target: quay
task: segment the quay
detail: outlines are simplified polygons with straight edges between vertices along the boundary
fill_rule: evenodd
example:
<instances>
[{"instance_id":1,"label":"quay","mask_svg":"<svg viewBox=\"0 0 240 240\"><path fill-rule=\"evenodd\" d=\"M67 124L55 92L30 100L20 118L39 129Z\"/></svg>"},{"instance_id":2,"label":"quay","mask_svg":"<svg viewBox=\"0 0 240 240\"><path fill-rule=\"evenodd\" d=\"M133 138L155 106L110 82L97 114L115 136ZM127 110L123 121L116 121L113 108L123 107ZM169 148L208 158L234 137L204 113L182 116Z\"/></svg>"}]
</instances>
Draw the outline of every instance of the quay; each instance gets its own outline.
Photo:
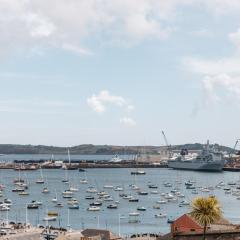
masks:
<instances>
[{"instance_id":1,"label":"quay","mask_svg":"<svg viewBox=\"0 0 240 240\"><path fill-rule=\"evenodd\" d=\"M45 169L61 169L76 170L80 169L101 168L166 168L168 167L166 163L159 163L145 162L137 163L133 160L124 161L116 163L111 162L107 161L80 161L76 162L76 161L70 164L63 161L61 164L56 164L55 162L45 161L32 161L26 160L28 161L16 161L9 163L0 163L0 169L24 170L28 171L35 170L36 170L40 168Z\"/></svg>"}]
</instances>

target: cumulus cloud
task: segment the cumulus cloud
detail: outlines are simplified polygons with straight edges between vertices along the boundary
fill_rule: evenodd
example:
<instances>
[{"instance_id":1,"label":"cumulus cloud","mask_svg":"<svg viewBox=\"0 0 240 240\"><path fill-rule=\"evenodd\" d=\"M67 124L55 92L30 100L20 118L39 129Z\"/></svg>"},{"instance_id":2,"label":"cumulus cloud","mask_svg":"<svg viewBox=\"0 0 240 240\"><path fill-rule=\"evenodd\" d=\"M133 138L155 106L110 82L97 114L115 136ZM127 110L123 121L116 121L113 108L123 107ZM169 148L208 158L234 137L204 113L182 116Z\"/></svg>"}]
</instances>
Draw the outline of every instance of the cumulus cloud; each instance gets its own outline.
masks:
<instances>
[{"instance_id":1,"label":"cumulus cloud","mask_svg":"<svg viewBox=\"0 0 240 240\"><path fill-rule=\"evenodd\" d=\"M148 39L165 39L174 31L176 23L174 20L178 14L186 6L199 9L199 6L208 11L215 14L228 14L239 13L240 7L240 1L236 0L169 0L165 1L155 0L67 0L53 0L49 1L35 0L0 0L0 30L1 34L0 45L0 53L3 54L9 51L15 52L36 49L58 48L84 55L89 55L91 47L85 44L94 38L99 41L110 42L123 42L129 44L135 44ZM206 34L203 31L198 34Z\"/></svg>"},{"instance_id":2,"label":"cumulus cloud","mask_svg":"<svg viewBox=\"0 0 240 240\"><path fill-rule=\"evenodd\" d=\"M95 111L99 113L102 113L106 111L106 106L110 104L118 107L122 107L124 106L127 110L129 107L132 108L134 107L132 105L128 105L127 101L121 96L111 95L107 90L103 90L98 94L96 95L94 94L89 98L87 100L88 105Z\"/></svg>"},{"instance_id":3,"label":"cumulus cloud","mask_svg":"<svg viewBox=\"0 0 240 240\"><path fill-rule=\"evenodd\" d=\"M104 90L99 92L99 94L94 94L86 100L90 108L94 111L98 113L104 113L107 109L107 107L112 106L116 107L120 109L120 113L123 114L127 112L129 114L135 109L134 105L130 104L128 100L121 96L114 95L110 94L107 90ZM120 118L120 123L127 126L135 126L136 124L135 119L134 121L130 116L126 117Z\"/></svg>"},{"instance_id":4,"label":"cumulus cloud","mask_svg":"<svg viewBox=\"0 0 240 240\"><path fill-rule=\"evenodd\" d=\"M124 117L120 119L120 123L124 124L122 125L131 126L132 127L136 125L136 124L135 120L129 117Z\"/></svg>"},{"instance_id":5,"label":"cumulus cloud","mask_svg":"<svg viewBox=\"0 0 240 240\"><path fill-rule=\"evenodd\" d=\"M184 66L187 70L197 74L201 77L201 81L204 92L204 97L207 97L207 101L216 102L226 97L235 97L240 98L240 52L235 50L235 54L231 56L215 59L203 59L191 57L185 58L183 61ZM229 34L229 38L235 45L239 51L240 43L240 30L238 29L237 31Z\"/></svg>"}]
</instances>

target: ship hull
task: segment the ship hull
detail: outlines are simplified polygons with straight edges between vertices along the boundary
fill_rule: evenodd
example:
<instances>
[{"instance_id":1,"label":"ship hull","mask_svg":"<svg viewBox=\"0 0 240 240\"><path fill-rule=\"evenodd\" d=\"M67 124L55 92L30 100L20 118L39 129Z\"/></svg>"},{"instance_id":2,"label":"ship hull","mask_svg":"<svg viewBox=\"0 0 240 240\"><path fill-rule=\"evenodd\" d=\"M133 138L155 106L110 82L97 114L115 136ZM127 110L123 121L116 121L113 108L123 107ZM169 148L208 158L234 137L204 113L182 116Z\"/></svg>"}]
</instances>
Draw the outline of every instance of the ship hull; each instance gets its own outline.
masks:
<instances>
[{"instance_id":1,"label":"ship hull","mask_svg":"<svg viewBox=\"0 0 240 240\"><path fill-rule=\"evenodd\" d=\"M169 160L168 165L169 168L186 170L203 171L217 172L221 172L223 169L224 163L223 161L215 162L216 161L212 162L205 163L201 162L197 163L198 162L188 162L174 161L170 161Z\"/></svg>"}]
</instances>

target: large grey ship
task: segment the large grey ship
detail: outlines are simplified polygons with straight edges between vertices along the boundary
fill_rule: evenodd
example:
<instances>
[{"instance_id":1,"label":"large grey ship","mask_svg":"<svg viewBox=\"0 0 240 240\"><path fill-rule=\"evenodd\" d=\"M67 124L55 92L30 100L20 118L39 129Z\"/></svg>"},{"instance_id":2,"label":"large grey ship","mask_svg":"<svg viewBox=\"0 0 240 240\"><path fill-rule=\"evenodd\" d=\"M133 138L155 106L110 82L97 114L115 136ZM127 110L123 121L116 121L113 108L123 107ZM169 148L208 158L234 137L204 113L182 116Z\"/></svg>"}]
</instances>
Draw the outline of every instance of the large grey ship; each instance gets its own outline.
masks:
<instances>
[{"instance_id":1,"label":"large grey ship","mask_svg":"<svg viewBox=\"0 0 240 240\"><path fill-rule=\"evenodd\" d=\"M203 149L201 153L196 156L192 157L188 157L188 153L187 149L182 149L181 154L176 159L172 159L168 161L168 166L169 168L178 169L190 170L205 171L222 171L224 165L224 161L222 153L215 150L210 150L209 147L209 143L208 143L205 149Z\"/></svg>"}]
</instances>

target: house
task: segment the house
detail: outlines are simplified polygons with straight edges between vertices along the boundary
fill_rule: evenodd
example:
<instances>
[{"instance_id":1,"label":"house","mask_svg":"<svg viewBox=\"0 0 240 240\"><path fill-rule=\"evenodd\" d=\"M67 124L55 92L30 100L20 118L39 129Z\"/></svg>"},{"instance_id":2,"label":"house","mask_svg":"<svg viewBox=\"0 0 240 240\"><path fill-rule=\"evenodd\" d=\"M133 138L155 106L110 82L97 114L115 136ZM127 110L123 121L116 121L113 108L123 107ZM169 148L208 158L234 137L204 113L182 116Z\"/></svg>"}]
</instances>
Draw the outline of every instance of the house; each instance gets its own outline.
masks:
<instances>
[{"instance_id":1,"label":"house","mask_svg":"<svg viewBox=\"0 0 240 240\"><path fill-rule=\"evenodd\" d=\"M203 230L203 226L196 221L190 214L184 214L173 222L171 225L171 232L159 238L159 240L170 240L174 239L179 240L195 240L202 239ZM231 224L230 222L223 218L220 219L209 226L207 228L207 238L208 240L213 239L217 239L221 236L221 239L240 239L240 227L239 225Z\"/></svg>"}]
</instances>

